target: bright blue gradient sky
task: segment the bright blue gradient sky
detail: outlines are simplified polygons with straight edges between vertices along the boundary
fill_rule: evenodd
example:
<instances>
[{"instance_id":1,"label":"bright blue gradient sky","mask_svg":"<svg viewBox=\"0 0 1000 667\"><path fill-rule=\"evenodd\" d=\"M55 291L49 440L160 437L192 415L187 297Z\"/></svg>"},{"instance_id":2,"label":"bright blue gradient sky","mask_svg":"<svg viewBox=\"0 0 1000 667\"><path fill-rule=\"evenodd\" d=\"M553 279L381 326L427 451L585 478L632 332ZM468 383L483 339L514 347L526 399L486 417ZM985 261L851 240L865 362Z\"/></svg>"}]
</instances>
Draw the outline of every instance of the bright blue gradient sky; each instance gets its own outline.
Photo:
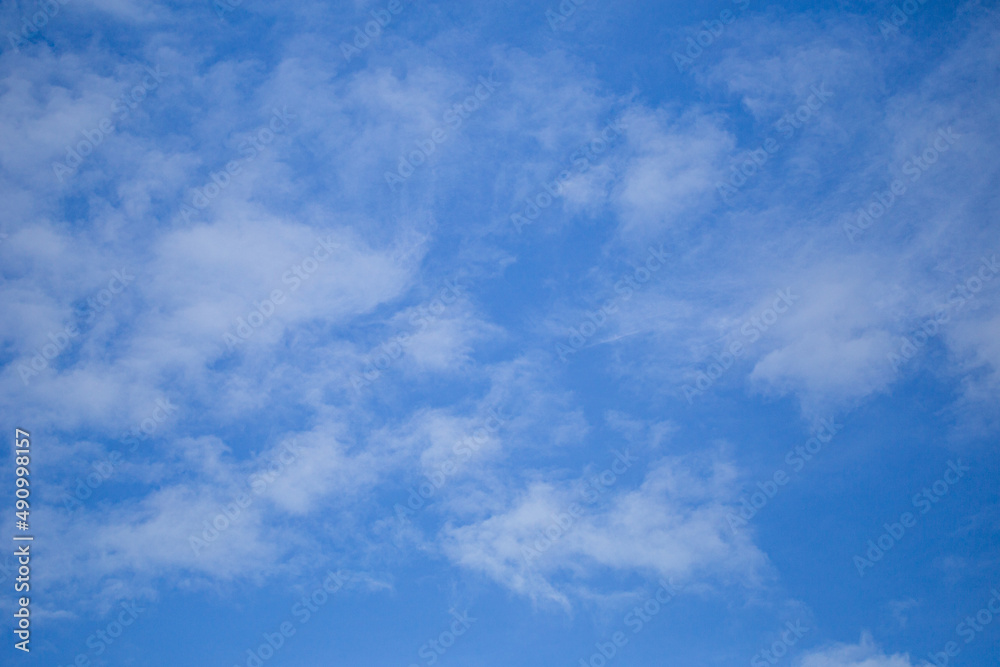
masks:
<instances>
[{"instance_id":1,"label":"bright blue gradient sky","mask_svg":"<svg viewBox=\"0 0 1000 667\"><path fill-rule=\"evenodd\" d=\"M0 555L5 665L388 666L768 665L847 667L996 664L1000 641L1000 524L997 390L1000 386L1000 95L1000 12L994 2L563 2L482 3L57 0L3 4L0 55L0 356L2 428L32 432L32 653L12 649L13 547ZM13 450L8 450L0 496L13 535Z\"/></svg>"}]
</instances>

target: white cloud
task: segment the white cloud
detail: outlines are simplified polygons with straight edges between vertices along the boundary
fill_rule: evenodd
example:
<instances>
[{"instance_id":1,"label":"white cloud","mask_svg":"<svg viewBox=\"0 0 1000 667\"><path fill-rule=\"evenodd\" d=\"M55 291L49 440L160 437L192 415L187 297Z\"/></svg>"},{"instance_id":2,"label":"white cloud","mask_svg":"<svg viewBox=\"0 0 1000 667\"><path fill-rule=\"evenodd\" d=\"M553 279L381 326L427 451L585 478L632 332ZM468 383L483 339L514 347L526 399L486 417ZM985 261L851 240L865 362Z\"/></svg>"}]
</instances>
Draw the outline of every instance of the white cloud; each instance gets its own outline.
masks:
<instances>
[{"instance_id":1,"label":"white cloud","mask_svg":"<svg viewBox=\"0 0 1000 667\"><path fill-rule=\"evenodd\" d=\"M917 667L918 663L912 662L907 654L898 654L886 655L874 642L872 636L868 633L863 633L858 644L839 644L826 648L814 650L797 660L798 667Z\"/></svg>"},{"instance_id":2,"label":"white cloud","mask_svg":"<svg viewBox=\"0 0 1000 667\"><path fill-rule=\"evenodd\" d=\"M621 230L624 235L641 239L653 238L681 221L682 216L703 212L698 204L714 203L716 196L715 184L724 177L722 160L732 151L734 140L721 126L720 119L698 111L690 111L679 117L664 109L654 110L634 106L623 117L630 154L625 158L615 200L621 216Z\"/></svg>"},{"instance_id":3,"label":"white cloud","mask_svg":"<svg viewBox=\"0 0 1000 667\"><path fill-rule=\"evenodd\" d=\"M535 481L508 500L505 507L472 524L447 527L443 532L445 553L459 565L483 573L515 591L535 599L570 604L561 577L587 578L603 570L631 571L686 580L738 580L745 583L755 582L767 560L745 534L734 533L726 519L733 506L735 470L725 461L666 458L651 464L640 486L628 490L628 475L639 476L638 469L604 476L611 483L595 483L588 475L569 485ZM605 465L615 466L610 453ZM589 482L589 492L579 490Z\"/></svg>"}]
</instances>

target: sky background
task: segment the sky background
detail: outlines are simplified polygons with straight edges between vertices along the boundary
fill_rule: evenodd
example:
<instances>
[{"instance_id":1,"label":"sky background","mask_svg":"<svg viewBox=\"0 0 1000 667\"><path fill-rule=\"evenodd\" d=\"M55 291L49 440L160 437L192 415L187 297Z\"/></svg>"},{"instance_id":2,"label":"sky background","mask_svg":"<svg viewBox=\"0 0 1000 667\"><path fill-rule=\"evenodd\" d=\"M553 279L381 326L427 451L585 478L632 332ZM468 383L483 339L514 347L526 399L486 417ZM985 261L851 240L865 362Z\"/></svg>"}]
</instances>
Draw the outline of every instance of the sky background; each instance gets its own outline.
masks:
<instances>
[{"instance_id":1,"label":"sky background","mask_svg":"<svg viewBox=\"0 0 1000 667\"><path fill-rule=\"evenodd\" d=\"M1000 413L1000 198L1000 13L994 2L523 2L483 3L59 0L0 5L0 411L5 432L32 432L32 639L30 656L13 649L13 546L0 555L5 665L413 666L792 665L799 667L913 667L927 664L994 665L1000 652L1000 541ZM0 490L8 536L14 535L12 447Z\"/></svg>"}]
</instances>

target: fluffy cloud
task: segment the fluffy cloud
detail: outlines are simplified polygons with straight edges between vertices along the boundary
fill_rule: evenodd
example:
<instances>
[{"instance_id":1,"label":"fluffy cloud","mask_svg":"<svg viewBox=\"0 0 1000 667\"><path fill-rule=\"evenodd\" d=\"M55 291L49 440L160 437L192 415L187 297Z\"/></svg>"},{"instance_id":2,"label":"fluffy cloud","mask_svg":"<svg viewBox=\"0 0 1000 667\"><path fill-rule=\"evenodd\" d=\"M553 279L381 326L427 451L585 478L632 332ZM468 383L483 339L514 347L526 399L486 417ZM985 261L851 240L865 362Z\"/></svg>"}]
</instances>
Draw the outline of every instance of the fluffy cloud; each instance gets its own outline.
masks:
<instances>
[{"instance_id":1,"label":"fluffy cloud","mask_svg":"<svg viewBox=\"0 0 1000 667\"><path fill-rule=\"evenodd\" d=\"M734 533L725 517L733 510L735 470L726 461L667 458L652 462L640 484L630 489L626 477L641 474L631 468L635 463L632 452L613 450L601 473L558 485L540 481L530 482L526 488L512 496L506 506L474 523L444 529L445 552L459 565L481 572L520 594L569 605L561 575L586 578L603 570L629 571L687 580L697 576L755 582L766 560L745 534Z\"/></svg>"},{"instance_id":2,"label":"fluffy cloud","mask_svg":"<svg viewBox=\"0 0 1000 667\"><path fill-rule=\"evenodd\" d=\"M839 644L809 652L797 661L798 667L917 667L918 663L911 662L909 656L905 654L886 655L874 642L872 636L868 633L864 633L857 644Z\"/></svg>"}]
</instances>

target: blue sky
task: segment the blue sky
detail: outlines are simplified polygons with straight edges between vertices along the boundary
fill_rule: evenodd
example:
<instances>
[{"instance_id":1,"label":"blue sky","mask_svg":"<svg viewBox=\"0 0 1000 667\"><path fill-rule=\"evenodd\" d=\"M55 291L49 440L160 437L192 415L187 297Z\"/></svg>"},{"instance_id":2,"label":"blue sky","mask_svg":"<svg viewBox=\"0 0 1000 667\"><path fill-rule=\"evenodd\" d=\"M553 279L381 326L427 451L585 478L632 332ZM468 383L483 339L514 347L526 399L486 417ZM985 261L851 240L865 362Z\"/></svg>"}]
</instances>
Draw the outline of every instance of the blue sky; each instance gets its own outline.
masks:
<instances>
[{"instance_id":1,"label":"blue sky","mask_svg":"<svg viewBox=\"0 0 1000 667\"><path fill-rule=\"evenodd\" d=\"M1000 241L998 188L1000 15L994 3L886 2L534 3L318 2L58 0L3 4L0 55L0 309L0 399L4 430L32 432L31 654L13 649L13 546L0 559L6 634L2 664L293 666L327 665L784 665L799 667L900 667L995 664L1000 638L998 392L1000 385ZM14 508L14 483L3 483L2 505Z\"/></svg>"}]
</instances>

